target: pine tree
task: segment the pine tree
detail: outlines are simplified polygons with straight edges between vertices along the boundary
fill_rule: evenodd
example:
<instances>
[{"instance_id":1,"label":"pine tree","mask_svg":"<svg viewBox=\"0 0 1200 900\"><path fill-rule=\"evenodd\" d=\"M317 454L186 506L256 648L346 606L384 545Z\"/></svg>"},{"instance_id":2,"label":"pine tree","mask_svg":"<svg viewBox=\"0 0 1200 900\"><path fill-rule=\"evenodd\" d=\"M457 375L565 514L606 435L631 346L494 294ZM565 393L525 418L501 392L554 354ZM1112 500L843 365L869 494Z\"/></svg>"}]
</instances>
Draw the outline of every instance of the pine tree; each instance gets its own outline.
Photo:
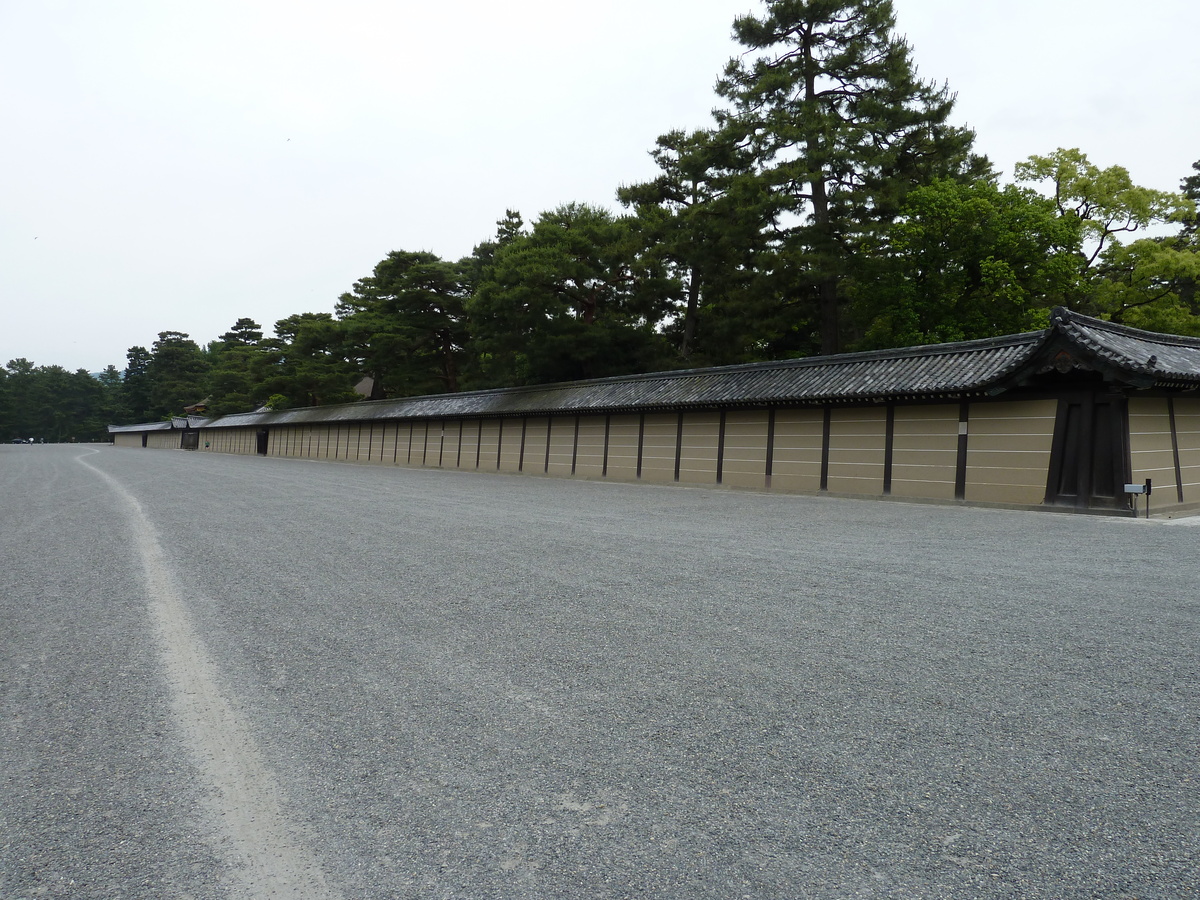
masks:
<instances>
[{"instance_id":1,"label":"pine tree","mask_svg":"<svg viewBox=\"0 0 1200 900\"><path fill-rule=\"evenodd\" d=\"M775 252L775 283L812 311L823 354L837 352L840 345L839 309L845 301L843 281L853 274L854 251L861 236L891 221L909 190L939 177L986 172L986 161L970 155L973 132L947 124L955 99L946 89L918 79L908 43L894 34L895 18L891 0L771 0L762 18L746 15L734 20L734 35L748 49L747 57L731 59L716 90L730 105L716 113L724 138L747 150L754 160L752 174L763 183L775 201L767 225Z\"/></svg>"},{"instance_id":2,"label":"pine tree","mask_svg":"<svg viewBox=\"0 0 1200 900\"><path fill-rule=\"evenodd\" d=\"M459 390L458 375L466 337L464 276L458 264L445 261L430 252L393 251L374 268L373 274L357 281L352 292L342 294L336 307L349 347L362 366L363 372L373 378L372 399Z\"/></svg>"},{"instance_id":3,"label":"pine tree","mask_svg":"<svg viewBox=\"0 0 1200 900\"><path fill-rule=\"evenodd\" d=\"M756 182L742 175L749 163L740 150L706 129L688 133L676 129L659 137L651 154L662 173L651 182L624 186L617 191L618 200L637 211L636 226L642 240L641 252L649 259L662 262L673 277L673 298L678 308L663 329L673 340L680 358L694 364L718 364L745 361L746 346L759 342L764 322L752 304L755 297L755 256L762 248L765 197Z\"/></svg>"},{"instance_id":4,"label":"pine tree","mask_svg":"<svg viewBox=\"0 0 1200 900\"><path fill-rule=\"evenodd\" d=\"M520 234L500 244L475 289L469 309L472 344L478 367L475 383L484 386L542 383L647 371L669 364L669 349L655 327L663 315L660 271L639 257L629 221L615 217L605 209L571 202L541 215L528 234Z\"/></svg>"}]
</instances>

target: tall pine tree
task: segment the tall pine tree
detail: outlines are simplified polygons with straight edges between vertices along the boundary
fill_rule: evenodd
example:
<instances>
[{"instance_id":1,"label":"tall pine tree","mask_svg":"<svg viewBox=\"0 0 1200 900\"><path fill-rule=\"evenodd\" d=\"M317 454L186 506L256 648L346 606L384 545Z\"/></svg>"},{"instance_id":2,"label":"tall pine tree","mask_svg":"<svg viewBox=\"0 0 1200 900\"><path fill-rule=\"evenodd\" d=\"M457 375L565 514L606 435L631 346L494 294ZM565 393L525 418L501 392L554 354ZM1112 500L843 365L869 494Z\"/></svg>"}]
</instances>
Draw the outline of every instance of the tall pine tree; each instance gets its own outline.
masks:
<instances>
[{"instance_id":1,"label":"tall pine tree","mask_svg":"<svg viewBox=\"0 0 1200 900\"><path fill-rule=\"evenodd\" d=\"M760 342L764 321L755 261L763 246L763 225L768 198L753 179L743 176L750 162L742 150L707 129L688 133L676 129L659 137L651 154L661 171L653 181L620 187L617 199L635 209L643 254L664 264L673 279L676 309L664 324L680 358L695 364L719 364L745 361L747 348Z\"/></svg>"},{"instance_id":2,"label":"tall pine tree","mask_svg":"<svg viewBox=\"0 0 1200 900\"><path fill-rule=\"evenodd\" d=\"M908 190L937 178L987 172L987 161L970 155L974 132L947 124L955 100L948 90L918 78L908 44L894 33L895 17L891 0L770 0L764 16L745 15L735 20L733 33L748 53L730 61L716 89L730 106L715 113L724 136L749 152L754 161L751 174L762 182L774 200L766 227L775 248L773 279L777 289L809 310L809 320L797 317L794 328L818 331L821 353L837 353L841 343L840 309L845 301L844 281L854 273L855 249L861 237L894 219ZM778 349L803 351L804 336L797 334L794 347Z\"/></svg>"}]
</instances>

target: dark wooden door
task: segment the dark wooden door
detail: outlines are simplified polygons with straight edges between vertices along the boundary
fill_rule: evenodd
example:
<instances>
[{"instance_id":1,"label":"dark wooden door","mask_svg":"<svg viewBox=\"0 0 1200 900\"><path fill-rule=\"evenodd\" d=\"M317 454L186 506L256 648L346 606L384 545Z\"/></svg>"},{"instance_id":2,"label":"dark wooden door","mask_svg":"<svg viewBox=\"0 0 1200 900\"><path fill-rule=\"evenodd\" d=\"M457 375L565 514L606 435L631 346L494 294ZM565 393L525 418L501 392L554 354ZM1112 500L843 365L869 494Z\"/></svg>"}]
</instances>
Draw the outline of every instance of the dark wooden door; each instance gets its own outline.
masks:
<instances>
[{"instance_id":1,"label":"dark wooden door","mask_svg":"<svg viewBox=\"0 0 1200 900\"><path fill-rule=\"evenodd\" d=\"M1051 454L1046 499L1046 503L1084 508L1128 508L1129 502L1123 488L1129 477L1129 463L1126 402L1125 397L1097 392L1080 392L1060 399Z\"/></svg>"}]
</instances>

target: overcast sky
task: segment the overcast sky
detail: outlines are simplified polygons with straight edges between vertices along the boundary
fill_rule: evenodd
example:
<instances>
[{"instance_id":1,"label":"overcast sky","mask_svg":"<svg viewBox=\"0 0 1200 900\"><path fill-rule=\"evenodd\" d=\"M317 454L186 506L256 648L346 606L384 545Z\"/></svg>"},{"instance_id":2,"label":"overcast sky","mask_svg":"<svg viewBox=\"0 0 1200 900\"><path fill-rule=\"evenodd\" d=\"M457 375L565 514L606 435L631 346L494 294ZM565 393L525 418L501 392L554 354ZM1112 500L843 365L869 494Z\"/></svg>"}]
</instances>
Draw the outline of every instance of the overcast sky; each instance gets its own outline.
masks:
<instances>
[{"instance_id":1,"label":"overcast sky","mask_svg":"<svg viewBox=\"0 0 1200 900\"><path fill-rule=\"evenodd\" d=\"M654 176L647 152L661 132L709 125L716 77L737 47L729 37L735 15L763 9L755 0L530 0L435 2L344 0L0 0L0 364L17 357L91 371L124 366L130 345L150 346L161 330L183 331L203 345L248 316L271 332L274 322L293 313L324 311L391 250L427 250L455 259L489 236L508 207L527 219L570 200L615 206L615 187ZM1139 184L1174 191L1200 155L1200 72L1194 52L1200 6L1192 0L894 0L923 78L947 82L958 95L955 119L976 129L979 147L1009 178L1015 161L1059 147L1080 147L1098 166L1124 165Z\"/></svg>"}]
</instances>

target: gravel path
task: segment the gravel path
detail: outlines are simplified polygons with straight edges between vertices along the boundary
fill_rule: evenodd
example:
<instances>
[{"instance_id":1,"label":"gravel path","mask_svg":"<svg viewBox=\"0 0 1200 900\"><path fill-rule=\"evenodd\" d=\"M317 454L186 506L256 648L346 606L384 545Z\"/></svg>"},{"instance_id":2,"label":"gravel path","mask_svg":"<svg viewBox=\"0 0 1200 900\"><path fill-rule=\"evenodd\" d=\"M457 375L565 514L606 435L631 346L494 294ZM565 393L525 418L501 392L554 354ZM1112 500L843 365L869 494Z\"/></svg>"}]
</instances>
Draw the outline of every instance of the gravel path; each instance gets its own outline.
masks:
<instances>
[{"instance_id":1,"label":"gravel path","mask_svg":"<svg viewBox=\"0 0 1200 900\"><path fill-rule=\"evenodd\" d=\"M267 807L293 858L326 891L349 898L751 897L842 898L1175 898L1200 894L1200 568L1197 529L1115 519L110 448L0 447L0 761L0 897L270 897L221 810ZM174 659L194 651L258 773L244 795L223 790L186 720ZM179 647L164 642L160 617L165 593L188 629ZM163 579L147 578L147 533L158 550Z\"/></svg>"}]
</instances>

